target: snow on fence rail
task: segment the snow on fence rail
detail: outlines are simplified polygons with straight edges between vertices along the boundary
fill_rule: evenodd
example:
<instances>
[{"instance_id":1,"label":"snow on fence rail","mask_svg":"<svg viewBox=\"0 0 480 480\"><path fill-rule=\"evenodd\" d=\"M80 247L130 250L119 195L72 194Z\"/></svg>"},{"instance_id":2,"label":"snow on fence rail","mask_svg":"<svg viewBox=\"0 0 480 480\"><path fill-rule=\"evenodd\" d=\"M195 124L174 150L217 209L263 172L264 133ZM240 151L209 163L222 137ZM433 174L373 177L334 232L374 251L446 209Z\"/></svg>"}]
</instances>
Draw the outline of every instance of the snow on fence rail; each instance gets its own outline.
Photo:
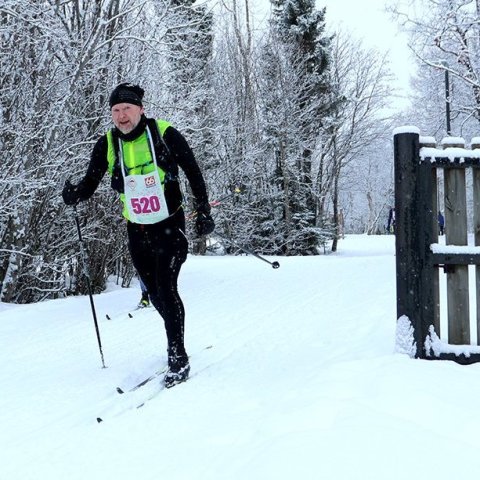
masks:
<instances>
[{"instance_id":1,"label":"snow on fence rail","mask_svg":"<svg viewBox=\"0 0 480 480\"><path fill-rule=\"evenodd\" d=\"M405 331L405 319L412 325L412 356L428 359L448 359L464 364L480 362L480 245L480 138L473 138L470 148L465 148L465 142L462 138L446 137L438 147L434 138L421 136L418 127L401 127L394 130L395 183L396 244L397 317L402 325L401 331ZM448 343L442 340L440 328L440 306L439 271L442 267L447 279ZM444 171L445 245L438 244L438 177L440 168ZM475 246L468 246L467 233L467 191L466 168L472 168L473 223ZM475 265L476 316L477 338L472 340L470 331L469 277L468 265Z\"/></svg>"}]
</instances>

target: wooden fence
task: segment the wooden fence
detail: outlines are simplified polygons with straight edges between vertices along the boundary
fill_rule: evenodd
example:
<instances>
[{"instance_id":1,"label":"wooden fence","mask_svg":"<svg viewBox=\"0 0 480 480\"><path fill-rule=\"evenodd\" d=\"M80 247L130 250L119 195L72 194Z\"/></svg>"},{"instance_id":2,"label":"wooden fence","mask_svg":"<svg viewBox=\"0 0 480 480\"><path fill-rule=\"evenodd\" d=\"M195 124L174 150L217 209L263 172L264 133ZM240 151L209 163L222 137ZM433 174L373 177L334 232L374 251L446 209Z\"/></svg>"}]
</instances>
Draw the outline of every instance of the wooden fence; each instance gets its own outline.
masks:
<instances>
[{"instance_id":1,"label":"wooden fence","mask_svg":"<svg viewBox=\"0 0 480 480\"><path fill-rule=\"evenodd\" d=\"M480 139L472 139L471 149L466 149L463 139L446 137L439 148L432 137L421 137L417 127L401 127L394 131L395 180L397 314L397 318L408 319L413 327L414 356L420 358L453 360L459 363L466 364L480 361L480 245ZM440 298L439 271L446 275L446 296L448 316L448 342L442 339L440 324L440 307L445 298ZM468 265L475 265L476 317L476 338L471 338L470 323L469 272ZM445 244L439 243L438 226L438 186L441 173L443 169L443 200L445 224ZM467 183L473 188L468 198L473 198L473 219L474 245L468 246L467 229ZM466 182L466 169L472 169L472 182Z\"/></svg>"}]
</instances>

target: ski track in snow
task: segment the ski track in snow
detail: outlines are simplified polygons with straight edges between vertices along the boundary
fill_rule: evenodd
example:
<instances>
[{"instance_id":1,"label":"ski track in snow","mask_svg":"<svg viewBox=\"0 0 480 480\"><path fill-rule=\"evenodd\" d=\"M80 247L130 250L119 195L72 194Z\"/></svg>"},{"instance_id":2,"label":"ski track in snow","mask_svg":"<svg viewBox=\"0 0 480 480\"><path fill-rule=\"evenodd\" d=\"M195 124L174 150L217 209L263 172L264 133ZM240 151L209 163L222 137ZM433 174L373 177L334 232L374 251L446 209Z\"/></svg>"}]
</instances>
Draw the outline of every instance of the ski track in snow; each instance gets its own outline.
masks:
<instances>
[{"instance_id":1,"label":"ski track in snow","mask_svg":"<svg viewBox=\"0 0 480 480\"><path fill-rule=\"evenodd\" d=\"M161 390L161 377L134 393L116 394L116 386L130 387L166 364L166 343L162 320L153 308L133 312L133 319L126 314L139 301L140 288L121 289L110 285L106 292L94 297L107 368L102 369L88 296L17 306L0 304L0 373L1 457L0 480L152 479L187 480L288 479L383 480L433 478L440 479L469 477L480 449L478 410L480 365L464 367L448 362L419 361L394 353L396 310L394 236L347 236L339 245L339 253L314 257L271 258L281 263L276 271L253 257L189 257L181 273L180 290L186 306L186 345L191 358L191 379L169 390ZM138 410L135 406L157 390L159 394ZM104 416L106 421L97 425L97 416Z\"/></svg>"}]
</instances>

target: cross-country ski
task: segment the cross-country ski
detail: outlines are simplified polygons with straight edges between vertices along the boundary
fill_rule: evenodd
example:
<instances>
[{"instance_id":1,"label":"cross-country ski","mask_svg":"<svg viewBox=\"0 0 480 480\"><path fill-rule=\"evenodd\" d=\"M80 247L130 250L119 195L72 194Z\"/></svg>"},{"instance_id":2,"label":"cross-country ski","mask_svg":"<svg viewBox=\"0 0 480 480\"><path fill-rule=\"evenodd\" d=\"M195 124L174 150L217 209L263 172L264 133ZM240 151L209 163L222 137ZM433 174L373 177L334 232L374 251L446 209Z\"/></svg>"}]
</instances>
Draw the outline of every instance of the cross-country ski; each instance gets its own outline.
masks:
<instances>
[{"instance_id":1,"label":"cross-country ski","mask_svg":"<svg viewBox=\"0 0 480 480\"><path fill-rule=\"evenodd\" d=\"M116 389L117 393L122 394L130 392L133 392L144 386L149 382L157 378L161 375L165 373L167 371L167 367L165 365L165 367L156 371L156 372L142 380L138 383L129 388L126 389L119 386L116 387Z\"/></svg>"}]
</instances>

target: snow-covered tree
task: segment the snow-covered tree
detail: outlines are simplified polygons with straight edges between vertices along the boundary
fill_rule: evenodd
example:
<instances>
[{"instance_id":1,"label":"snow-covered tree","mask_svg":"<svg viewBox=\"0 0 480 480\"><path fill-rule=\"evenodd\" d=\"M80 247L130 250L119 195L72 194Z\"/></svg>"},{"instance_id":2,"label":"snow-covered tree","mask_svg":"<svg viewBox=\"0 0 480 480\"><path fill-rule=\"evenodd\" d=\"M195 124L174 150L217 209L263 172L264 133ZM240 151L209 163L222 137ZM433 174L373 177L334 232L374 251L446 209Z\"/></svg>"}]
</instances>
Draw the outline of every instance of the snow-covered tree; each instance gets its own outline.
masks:
<instances>
[{"instance_id":1,"label":"snow-covered tree","mask_svg":"<svg viewBox=\"0 0 480 480\"><path fill-rule=\"evenodd\" d=\"M437 116L437 112L445 112L445 91L444 72L448 71L450 83L450 100L452 127L452 132L456 135L473 136L478 129L480 118L480 62L479 49L480 27L480 9L478 1L468 0L424 0L416 3L413 13L401 4L391 9L410 36L409 44L414 53L419 65L418 79L414 85L416 91L414 106L416 120L421 123L425 118L429 124L431 132L439 130L442 136L446 134L445 113Z\"/></svg>"},{"instance_id":2,"label":"snow-covered tree","mask_svg":"<svg viewBox=\"0 0 480 480\"><path fill-rule=\"evenodd\" d=\"M76 0L35 2L30 0L6 1L0 7L0 26L1 52L0 61L2 146L8 152L0 182L1 222L0 267L1 297L3 301L30 301L60 294L65 290L65 276L78 262L72 261L79 255L71 209L64 208L60 195L65 179L69 177L74 181L85 172L93 142L108 125L108 94L114 84L123 79L135 77L140 81L152 72L152 64L144 65L142 60L158 46L145 0L120 1L106 0L91 2ZM90 248L90 269L95 290L103 289L107 272L124 256L125 240L118 226L119 220L117 203L106 192L108 185L105 181L95 198L80 208L85 239ZM71 286L75 292L83 289L81 276L77 274L78 282Z\"/></svg>"},{"instance_id":3,"label":"snow-covered tree","mask_svg":"<svg viewBox=\"0 0 480 480\"><path fill-rule=\"evenodd\" d=\"M163 86L167 100L168 109L162 108L186 137L207 180L209 180L210 167L214 160L213 143L213 126L212 111L213 107L212 74L213 34L213 14L206 4L196 6L194 0L170 0L171 7L166 19L168 27L166 35L167 48L165 52L168 66L168 76ZM204 238L194 241L194 253L204 253L206 246ZM191 211L194 207L190 194L186 205ZM188 183L184 181L184 191L189 191Z\"/></svg>"},{"instance_id":4,"label":"snow-covered tree","mask_svg":"<svg viewBox=\"0 0 480 480\"><path fill-rule=\"evenodd\" d=\"M364 222L364 232L373 233L382 230L382 214L386 208L386 202L391 202L393 186L392 156L385 156L391 133L391 122L387 116L388 99L392 96L391 78L386 55L365 47L358 41L342 32L337 32L332 51L332 75L338 93L342 99L334 115L335 121L323 145L321 166L318 177L320 191L328 192L329 196L321 201L331 201L335 225L339 224L338 217L341 206L341 198L361 188L361 197L355 195L356 201L364 201L368 206L368 215ZM336 236L332 249L336 248Z\"/></svg>"},{"instance_id":5,"label":"snow-covered tree","mask_svg":"<svg viewBox=\"0 0 480 480\"><path fill-rule=\"evenodd\" d=\"M284 253L314 253L325 234L330 235L326 215L318 209L318 192L315 187L316 152L319 138L332 127L332 119L339 100L332 83L330 70L331 38L325 32L325 9L316 11L314 0L272 0L273 14L269 43L265 48L264 62L266 74L263 78L267 91L271 91L264 101L264 114L266 121L266 129L270 139L269 143L276 166L274 183L283 190L279 198L282 204L285 236ZM273 112L280 108L284 113L277 118ZM292 137L294 141L286 141L286 137Z\"/></svg>"},{"instance_id":6,"label":"snow-covered tree","mask_svg":"<svg viewBox=\"0 0 480 480\"><path fill-rule=\"evenodd\" d=\"M232 194L215 212L217 237L230 253L236 250L233 242L265 254L316 254L324 239L333 237L340 207L348 217L352 177L373 136L373 114L379 104L380 78L372 88L355 89L361 80L368 84L381 67L367 56L347 74L334 77L347 57L336 55L331 37L325 33L325 10L316 10L313 0L276 0L271 26L261 35L255 30L248 0L221 1L216 18L205 4L187 0L43 0L4 0L0 5L0 145L4 154L0 185L0 277L2 301L27 302L85 291L72 208L64 207L60 194L67 177L75 183L84 175L94 143L111 125L108 96L115 84L130 80L145 87L146 115L167 118L186 135L205 174L212 199ZM118 201L106 178L92 199L78 207L83 237L87 247L92 284L96 292L104 288L107 277L114 273L127 284L134 273L129 257ZM368 200L373 219L380 206L376 182L382 175L379 163L369 155L371 178L356 178L355 186ZM351 214L357 225L373 225L375 221Z\"/></svg>"}]
</instances>

